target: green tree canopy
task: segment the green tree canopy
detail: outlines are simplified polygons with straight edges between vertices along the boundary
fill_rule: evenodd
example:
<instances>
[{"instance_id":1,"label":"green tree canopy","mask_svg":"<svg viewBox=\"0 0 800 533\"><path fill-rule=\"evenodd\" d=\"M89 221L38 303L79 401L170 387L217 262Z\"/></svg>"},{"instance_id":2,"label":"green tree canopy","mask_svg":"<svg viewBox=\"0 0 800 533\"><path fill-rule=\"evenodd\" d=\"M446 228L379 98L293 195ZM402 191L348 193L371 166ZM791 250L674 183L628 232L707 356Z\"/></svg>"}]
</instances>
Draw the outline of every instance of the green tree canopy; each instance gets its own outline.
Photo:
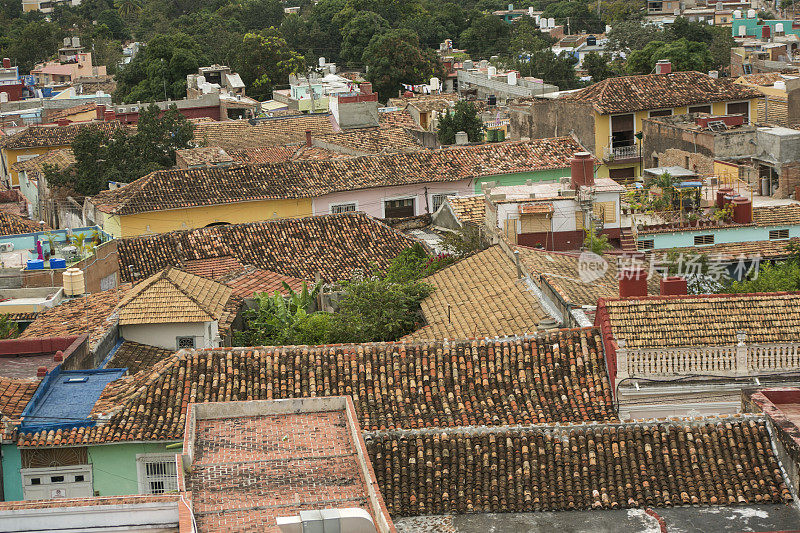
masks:
<instances>
[{"instance_id":1,"label":"green tree canopy","mask_svg":"<svg viewBox=\"0 0 800 533\"><path fill-rule=\"evenodd\" d=\"M670 60L674 71L707 71L714 62L707 44L681 39L667 43L660 41L653 41L640 50L633 51L627 60L627 70L632 73L639 74L647 74L652 72L658 60L666 59Z\"/></svg>"},{"instance_id":2,"label":"green tree canopy","mask_svg":"<svg viewBox=\"0 0 800 533\"><path fill-rule=\"evenodd\" d=\"M305 73L306 65L305 58L296 52L292 51L278 30L270 28L259 33L249 33L245 35L240 51L234 59L233 65L248 88L248 93L254 98L261 100L271 98L272 92L276 85L283 85L288 83L289 74Z\"/></svg>"},{"instance_id":3,"label":"green tree canopy","mask_svg":"<svg viewBox=\"0 0 800 533\"><path fill-rule=\"evenodd\" d=\"M499 18L493 15L487 14L477 16L473 18L468 28L461 33L458 44L462 48L466 49L470 56L477 59L488 58L493 55L498 55L507 51L509 42L510 26Z\"/></svg>"},{"instance_id":4,"label":"green tree canopy","mask_svg":"<svg viewBox=\"0 0 800 533\"><path fill-rule=\"evenodd\" d=\"M443 145L451 145L455 143L455 134L462 131L467 133L470 142L477 142L483 140L483 132L484 128L483 123L478 114L478 110L472 102L464 101L460 101L456 103L453 111L444 113L439 115L438 126L438 136L439 142Z\"/></svg>"},{"instance_id":5,"label":"green tree canopy","mask_svg":"<svg viewBox=\"0 0 800 533\"><path fill-rule=\"evenodd\" d=\"M373 85L382 101L396 95L402 83L413 84L426 82L433 76L440 73L441 67L435 53L431 50L421 50L418 38L414 32L404 29L396 29L374 36L363 55L363 62L368 67L367 78Z\"/></svg>"},{"instance_id":6,"label":"green tree canopy","mask_svg":"<svg viewBox=\"0 0 800 533\"><path fill-rule=\"evenodd\" d=\"M344 61L351 64L361 64L363 54L374 36L384 33L389 30L389 23L381 16L376 13L369 11L364 11L359 13L346 24L342 29L342 39L341 56Z\"/></svg>"},{"instance_id":7,"label":"green tree canopy","mask_svg":"<svg viewBox=\"0 0 800 533\"><path fill-rule=\"evenodd\" d=\"M594 9L590 9L588 4L584 1L580 0L561 0L549 4L544 8L542 16L555 19L556 24L564 26L572 34L584 31L591 33L598 33L603 31L604 26Z\"/></svg>"}]
</instances>

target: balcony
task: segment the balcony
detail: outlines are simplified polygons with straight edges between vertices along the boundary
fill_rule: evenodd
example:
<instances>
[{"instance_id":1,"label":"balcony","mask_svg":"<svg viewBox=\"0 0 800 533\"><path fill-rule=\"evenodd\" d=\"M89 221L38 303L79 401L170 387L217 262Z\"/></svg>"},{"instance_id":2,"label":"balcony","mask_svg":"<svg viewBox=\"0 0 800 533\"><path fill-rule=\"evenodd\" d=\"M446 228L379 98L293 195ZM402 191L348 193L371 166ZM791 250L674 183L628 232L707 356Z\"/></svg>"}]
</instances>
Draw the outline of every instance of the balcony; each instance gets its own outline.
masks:
<instances>
[{"instance_id":1,"label":"balcony","mask_svg":"<svg viewBox=\"0 0 800 533\"><path fill-rule=\"evenodd\" d=\"M618 146L616 147L608 146L604 148L604 160L607 162L639 161L639 147L635 144L627 146Z\"/></svg>"}]
</instances>

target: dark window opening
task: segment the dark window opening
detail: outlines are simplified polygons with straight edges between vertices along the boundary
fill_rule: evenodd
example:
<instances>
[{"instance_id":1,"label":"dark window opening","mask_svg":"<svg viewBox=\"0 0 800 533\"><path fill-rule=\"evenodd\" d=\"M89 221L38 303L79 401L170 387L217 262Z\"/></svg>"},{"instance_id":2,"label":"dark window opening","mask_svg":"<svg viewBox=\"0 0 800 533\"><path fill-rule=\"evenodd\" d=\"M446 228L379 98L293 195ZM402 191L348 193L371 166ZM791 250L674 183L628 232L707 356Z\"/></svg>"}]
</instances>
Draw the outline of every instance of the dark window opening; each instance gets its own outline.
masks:
<instances>
[{"instance_id":1,"label":"dark window opening","mask_svg":"<svg viewBox=\"0 0 800 533\"><path fill-rule=\"evenodd\" d=\"M609 177L614 180L620 182L626 182L635 178L635 167L625 167L619 168L609 169Z\"/></svg>"},{"instance_id":2,"label":"dark window opening","mask_svg":"<svg viewBox=\"0 0 800 533\"><path fill-rule=\"evenodd\" d=\"M31 485L40 485L41 483L41 479L39 478L31 478L30 481Z\"/></svg>"},{"instance_id":3,"label":"dark window opening","mask_svg":"<svg viewBox=\"0 0 800 533\"><path fill-rule=\"evenodd\" d=\"M714 244L714 235L698 235L694 237L694 245L710 245Z\"/></svg>"},{"instance_id":4,"label":"dark window opening","mask_svg":"<svg viewBox=\"0 0 800 533\"><path fill-rule=\"evenodd\" d=\"M711 105L701 105L697 106L691 106L688 108L688 112L691 113L705 113L710 114L712 110L712 109Z\"/></svg>"},{"instance_id":5,"label":"dark window opening","mask_svg":"<svg viewBox=\"0 0 800 533\"><path fill-rule=\"evenodd\" d=\"M627 114L625 115L616 115L611 117L611 140L612 148L626 147L635 145L634 128L634 114Z\"/></svg>"},{"instance_id":6,"label":"dark window opening","mask_svg":"<svg viewBox=\"0 0 800 533\"><path fill-rule=\"evenodd\" d=\"M652 117L671 116L672 114L672 110L670 109L663 109L661 110L654 110L649 112L649 116Z\"/></svg>"},{"instance_id":7,"label":"dark window opening","mask_svg":"<svg viewBox=\"0 0 800 533\"><path fill-rule=\"evenodd\" d=\"M783 229L769 230L769 240L776 240L789 239L789 228Z\"/></svg>"},{"instance_id":8,"label":"dark window opening","mask_svg":"<svg viewBox=\"0 0 800 533\"><path fill-rule=\"evenodd\" d=\"M84 475L76 475L74 479L75 482L83 482L85 479Z\"/></svg>"},{"instance_id":9,"label":"dark window opening","mask_svg":"<svg viewBox=\"0 0 800 533\"><path fill-rule=\"evenodd\" d=\"M400 218L411 217L415 215L415 200L412 198L405 198L407 199L387 200L384 202L385 218Z\"/></svg>"},{"instance_id":10,"label":"dark window opening","mask_svg":"<svg viewBox=\"0 0 800 533\"><path fill-rule=\"evenodd\" d=\"M62 474L61 476L51 476L50 479L51 483L55 483L64 482L65 478Z\"/></svg>"},{"instance_id":11,"label":"dark window opening","mask_svg":"<svg viewBox=\"0 0 800 533\"><path fill-rule=\"evenodd\" d=\"M749 113L749 102L739 102L735 103L727 103L727 114L732 115L742 115L747 117Z\"/></svg>"}]
</instances>

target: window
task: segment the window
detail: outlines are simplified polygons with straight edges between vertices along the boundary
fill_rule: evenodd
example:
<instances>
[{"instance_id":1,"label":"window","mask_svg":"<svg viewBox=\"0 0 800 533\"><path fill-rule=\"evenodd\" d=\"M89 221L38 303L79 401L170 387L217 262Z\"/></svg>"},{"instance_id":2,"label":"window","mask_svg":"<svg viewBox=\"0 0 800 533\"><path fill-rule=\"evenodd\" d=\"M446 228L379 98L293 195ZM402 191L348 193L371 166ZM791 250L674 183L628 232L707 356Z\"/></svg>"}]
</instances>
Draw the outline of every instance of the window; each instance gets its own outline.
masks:
<instances>
[{"instance_id":1,"label":"window","mask_svg":"<svg viewBox=\"0 0 800 533\"><path fill-rule=\"evenodd\" d=\"M637 242L637 249L640 250L650 250L654 249L654 242L653 238L648 240L642 240Z\"/></svg>"},{"instance_id":2,"label":"window","mask_svg":"<svg viewBox=\"0 0 800 533\"><path fill-rule=\"evenodd\" d=\"M701 245L710 245L714 244L714 235L710 234L708 235L698 235L694 236L694 245L698 246Z\"/></svg>"},{"instance_id":3,"label":"window","mask_svg":"<svg viewBox=\"0 0 800 533\"><path fill-rule=\"evenodd\" d=\"M434 213L438 210L445 201L447 197L452 196L456 196L457 193L453 192L447 193L437 193L431 195L431 212Z\"/></svg>"},{"instance_id":4,"label":"window","mask_svg":"<svg viewBox=\"0 0 800 533\"><path fill-rule=\"evenodd\" d=\"M41 483L41 478L37 477L35 478L30 478L30 484L33 485L40 485Z\"/></svg>"},{"instance_id":5,"label":"window","mask_svg":"<svg viewBox=\"0 0 800 533\"><path fill-rule=\"evenodd\" d=\"M175 454L141 454L137 456L137 469L139 489L139 494L163 494L177 491L177 481L176 458Z\"/></svg>"},{"instance_id":6,"label":"window","mask_svg":"<svg viewBox=\"0 0 800 533\"><path fill-rule=\"evenodd\" d=\"M605 223L612 223L616 222L616 207L614 201L607 202L596 202L593 207L595 216L600 219Z\"/></svg>"},{"instance_id":7,"label":"window","mask_svg":"<svg viewBox=\"0 0 800 533\"><path fill-rule=\"evenodd\" d=\"M384 200L384 218L401 218L410 217L415 215L415 198L402 198L404 199Z\"/></svg>"},{"instance_id":8,"label":"window","mask_svg":"<svg viewBox=\"0 0 800 533\"><path fill-rule=\"evenodd\" d=\"M635 177L635 167L627 167L623 168L619 168L609 169L609 177L614 180L619 180L623 182L627 181Z\"/></svg>"},{"instance_id":9,"label":"window","mask_svg":"<svg viewBox=\"0 0 800 533\"><path fill-rule=\"evenodd\" d=\"M635 144L634 135L634 114L626 114L624 115L615 115L611 116L611 142L612 148L633 146Z\"/></svg>"},{"instance_id":10,"label":"window","mask_svg":"<svg viewBox=\"0 0 800 533\"><path fill-rule=\"evenodd\" d=\"M357 203L345 203L341 204L330 204L330 214L336 214L350 212L355 212L357 209Z\"/></svg>"},{"instance_id":11,"label":"window","mask_svg":"<svg viewBox=\"0 0 800 533\"><path fill-rule=\"evenodd\" d=\"M576 210L575 213L576 231L583 231L584 229L584 212L580 210Z\"/></svg>"},{"instance_id":12,"label":"window","mask_svg":"<svg viewBox=\"0 0 800 533\"><path fill-rule=\"evenodd\" d=\"M551 222L549 216L546 214L528 214L520 216L521 226L520 234L551 232Z\"/></svg>"},{"instance_id":13,"label":"window","mask_svg":"<svg viewBox=\"0 0 800 533\"><path fill-rule=\"evenodd\" d=\"M710 114L712 110L712 109L711 105L700 105L696 106L691 106L688 108L688 112L691 113L705 113Z\"/></svg>"},{"instance_id":14,"label":"window","mask_svg":"<svg viewBox=\"0 0 800 533\"><path fill-rule=\"evenodd\" d=\"M769 230L769 240L774 240L789 239L789 228L783 229Z\"/></svg>"},{"instance_id":15,"label":"window","mask_svg":"<svg viewBox=\"0 0 800 533\"><path fill-rule=\"evenodd\" d=\"M672 115L672 110L670 109L663 109L661 110L653 110L649 112L649 117L653 117L670 116Z\"/></svg>"},{"instance_id":16,"label":"window","mask_svg":"<svg viewBox=\"0 0 800 533\"><path fill-rule=\"evenodd\" d=\"M182 336L176 338L177 349L188 349L195 348L195 341L194 337L190 336Z\"/></svg>"},{"instance_id":17,"label":"window","mask_svg":"<svg viewBox=\"0 0 800 533\"><path fill-rule=\"evenodd\" d=\"M727 114L732 115L742 115L746 117L749 115L749 102L737 102L733 103L727 103Z\"/></svg>"}]
</instances>

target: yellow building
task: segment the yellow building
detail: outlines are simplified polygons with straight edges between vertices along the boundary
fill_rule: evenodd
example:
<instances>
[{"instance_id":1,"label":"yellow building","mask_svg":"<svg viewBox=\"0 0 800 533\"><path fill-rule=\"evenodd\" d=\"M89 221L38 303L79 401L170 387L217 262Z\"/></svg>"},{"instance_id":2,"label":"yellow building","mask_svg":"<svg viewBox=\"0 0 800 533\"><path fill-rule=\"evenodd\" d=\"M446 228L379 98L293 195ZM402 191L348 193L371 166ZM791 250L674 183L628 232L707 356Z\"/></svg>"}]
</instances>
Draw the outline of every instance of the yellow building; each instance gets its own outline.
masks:
<instances>
[{"instance_id":1,"label":"yellow building","mask_svg":"<svg viewBox=\"0 0 800 533\"><path fill-rule=\"evenodd\" d=\"M55 124L31 126L15 134L0 139L0 157L2 161L2 179L7 188L19 187L19 177L17 171L12 168L12 164L30 159L57 149L69 148L75 137L86 127L96 127L106 131L111 131L121 126L118 122L87 122L60 126Z\"/></svg>"},{"instance_id":2,"label":"yellow building","mask_svg":"<svg viewBox=\"0 0 800 533\"><path fill-rule=\"evenodd\" d=\"M700 112L722 115L736 114L745 115L748 121L755 121L758 102L764 97L755 89L697 72L670 72L670 63L660 63L655 74L610 78L580 90L561 94L558 98L538 99L528 106L512 108L511 117L512 138L525 137L538 138L570 132L605 164L598 171L598 177L608 177L623 182L640 176L642 171L641 137L642 120L646 118Z\"/></svg>"}]
</instances>

